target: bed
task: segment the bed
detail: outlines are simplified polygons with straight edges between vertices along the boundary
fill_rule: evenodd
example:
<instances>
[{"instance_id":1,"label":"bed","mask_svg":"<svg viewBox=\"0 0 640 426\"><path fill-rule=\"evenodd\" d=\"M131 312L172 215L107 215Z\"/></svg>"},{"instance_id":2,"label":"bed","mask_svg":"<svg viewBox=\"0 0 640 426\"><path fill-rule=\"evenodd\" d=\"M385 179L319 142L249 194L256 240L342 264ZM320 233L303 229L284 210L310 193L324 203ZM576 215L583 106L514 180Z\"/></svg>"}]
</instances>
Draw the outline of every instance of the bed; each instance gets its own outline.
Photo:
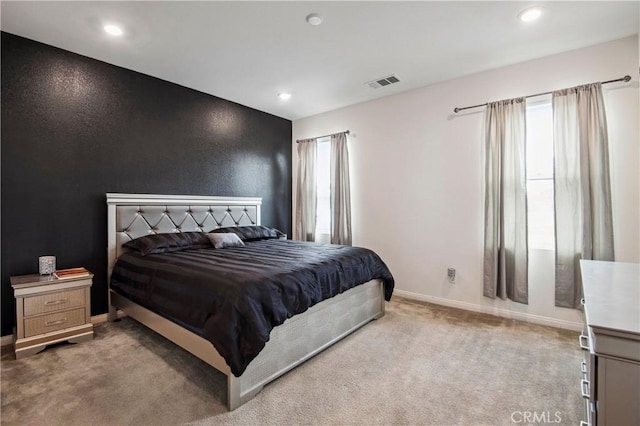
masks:
<instances>
[{"instance_id":1,"label":"bed","mask_svg":"<svg viewBox=\"0 0 640 426\"><path fill-rule=\"evenodd\" d=\"M179 318L155 305L147 303L150 299L133 292L127 293L119 284L127 263L130 269L148 267L143 262L152 263L164 255L141 256L131 252L132 243L147 239L174 239L189 240L189 236L227 229L261 229L261 198L123 194L107 194L108 227L109 319L114 321L118 309L190 352L227 376L227 405L229 410L234 410L257 394L263 386L372 320L384 316L384 298L390 299L393 284L390 274L383 279L373 279L355 287L338 289L336 295L322 301L310 300L310 307L292 316L271 329L257 355L252 354L244 364L237 362L224 347L203 330L212 329L214 336L219 327L193 325L188 318ZM195 247L171 255L170 267L185 271L190 268L176 266L179 258L206 256L209 263L216 264L222 260L215 257L224 251L225 256L234 256L234 250L244 256L253 251L280 245L290 251L299 250L301 242L268 240L259 242L247 239L246 247L219 250ZM293 272L289 271L281 276L286 280ZM198 309L194 305L192 315L197 318ZM179 276L175 281L184 281L186 277ZM228 312L237 312L235 307Z\"/></svg>"}]
</instances>

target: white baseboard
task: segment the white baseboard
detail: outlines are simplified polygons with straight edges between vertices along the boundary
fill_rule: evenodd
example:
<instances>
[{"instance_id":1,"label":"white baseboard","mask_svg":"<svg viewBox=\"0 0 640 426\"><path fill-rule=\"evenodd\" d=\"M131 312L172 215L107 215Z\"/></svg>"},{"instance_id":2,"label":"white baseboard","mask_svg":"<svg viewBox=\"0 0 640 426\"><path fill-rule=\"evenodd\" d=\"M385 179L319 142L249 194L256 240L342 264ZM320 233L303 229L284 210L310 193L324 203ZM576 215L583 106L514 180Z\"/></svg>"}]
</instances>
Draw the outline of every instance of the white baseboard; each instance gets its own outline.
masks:
<instances>
[{"instance_id":1,"label":"white baseboard","mask_svg":"<svg viewBox=\"0 0 640 426\"><path fill-rule=\"evenodd\" d=\"M13 335L8 335L4 336L1 336L0 339L0 346L5 346L14 344L13 343Z\"/></svg>"},{"instance_id":2,"label":"white baseboard","mask_svg":"<svg viewBox=\"0 0 640 426\"><path fill-rule=\"evenodd\" d=\"M510 310L490 307L438 297L425 295L417 293L402 290L394 289L394 295L409 299L427 302L450 307L502 317L512 319L548 326L576 331L581 331L583 328L583 324L569 321L546 317L534 314L515 312Z\"/></svg>"},{"instance_id":3,"label":"white baseboard","mask_svg":"<svg viewBox=\"0 0 640 426\"><path fill-rule=\"evenodd\" d=\"M107 322L107 313L96 315L91 317L91 321L94 325L102 323ZM5 346L13 344L13 335L0 336L0 346ZM123 312L119 310L117 312L117 318L119 319L124 317L127 315Z\"/></svg>"},{"instance_id":4,"label":"white baseboard","mask_svg":"<svg viewBox=\"0 0 640 426\"><path fill-rule=\"evenodd\" d=\"M509 310L489 307L448 299L434 296L430 296L402 290L395 289L394 294L404 298L432 303L445 306L507 318L548 326L576 331L582 331L583 324L531 314L514 312ZM107 313L90 317L93 325L102 323L107 321ZM4 346L13 344L13 335L0 336L0 346ZM117 313L118 319L127 316L120 309Z\"/></svg>"},{"instance_id":5,"label":"white baseboard","mask_svg":"<svg viewBox=\"0 0 640 426\"><path fill-rule=\"evenodd\" d=\"M106 322L108 321L108 315L109 314L105 313L104 314L96 315L91 317L91 321L94 325ZM120 319L126 316L126 315L123 311L119 310L117 312L117 319Z\"/></svg>"}]
</instances>

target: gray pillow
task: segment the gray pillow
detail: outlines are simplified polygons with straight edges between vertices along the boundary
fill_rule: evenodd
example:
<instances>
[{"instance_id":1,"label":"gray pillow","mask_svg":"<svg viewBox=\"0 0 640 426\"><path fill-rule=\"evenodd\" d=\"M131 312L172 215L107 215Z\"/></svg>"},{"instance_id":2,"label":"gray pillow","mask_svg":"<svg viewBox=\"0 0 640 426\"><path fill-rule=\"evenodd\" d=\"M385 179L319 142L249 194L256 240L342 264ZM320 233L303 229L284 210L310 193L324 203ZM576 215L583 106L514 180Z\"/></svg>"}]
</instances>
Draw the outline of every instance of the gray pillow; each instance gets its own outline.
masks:
<instances>
[{"instance_id":1,"label":"gray pillow","mask_svg":"<svg viewBox=\"0 0 640 426\"><path fill-rule=\"evenodd\" d=\"M243 241L239 238L237 234L233 233L208 233L207 236L214 247L217 249L228 247L235 247L244 246Z\"/></svg>"},{"instance_id":2,"label":"gray pillow","mask_svg":"<svg viewBox=\"0 0 640 426\"><path fill-rule=\"evenodd\" d=\"M200 232L183 232L179 233L174 233L154 234L140 237L123 244L123 247L138 251L141 255L158 254L191 249L210 248L210 243L205 234Z\"/></svg>"},{"instance_id":3,"label":"gray pillow","mask_svg":"<svg viewBox=\"0 0 640 426\"><path fill-rule=\"evenodd\" d=\"M258 225L248 225L246 226L235 226L219 228L210 232L215 233L228 233L232 232L238 235L240 239L246 242L251 241L255 241L265 239L277 239L286 234L274 228Z\"/></svg>"}]
</instances>

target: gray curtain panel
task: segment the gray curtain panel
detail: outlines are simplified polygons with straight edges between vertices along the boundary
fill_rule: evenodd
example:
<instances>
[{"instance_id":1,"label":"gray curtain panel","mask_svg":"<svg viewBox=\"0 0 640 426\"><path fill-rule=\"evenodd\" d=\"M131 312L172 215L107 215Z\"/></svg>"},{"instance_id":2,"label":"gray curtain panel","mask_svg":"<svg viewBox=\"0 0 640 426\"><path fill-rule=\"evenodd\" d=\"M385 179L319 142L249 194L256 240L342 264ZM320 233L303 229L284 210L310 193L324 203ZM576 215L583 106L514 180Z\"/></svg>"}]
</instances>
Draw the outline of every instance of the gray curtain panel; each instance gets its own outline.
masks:
<instances>
[{"instance_id":1,"label":"gray curtain panel","mask_svg":"<svg viewBox=\"0 0 640 426\"><path fill-rule=\"evenodd\" d=\"M317 202L317 177L316 173L317 153L317 144L316 139L299 140L297 145L298 153L298 174L297 187L296 210L296 238L303 241L315 241L316 218Z\"/></svg>"},{"instance_id":2,"label":"gray curtain panel","mask_svg":"<svg viewBox=\"0 0 640 426\"><path fill-rule=\"evenodd\" d=\"M351 220L350 184L349 173L349 159L347 139L346 133L339 133L331 136L330 184L331 231L330 236L332 244L352 245Z\"/></svg>"},{"instance_id":3,"label":"gray curtain panel","mask_svg":"<svg viewBox=\"0 0 640 426\"><path fill-rule=\"evenodd\" d=\"M556 283L555 306L575 308L579 306L581 295L579 260L586 259L614 261L614 250L607 126L600 82L553 92L554 136L554 156L556 260Z\"/></svg>"},{"instance_id":4,"label":"gray curtain panel","mask_svg":"<svg viewBox=\"0 0 640 426\"><path fill-rule=\"evenodd\" d=\"M528 268L527 215L525 161L525 136L526 106L524 97L515 99L488 103L485 118L485 206L483 284L483 293L485 297L507 299L526 304L528 300Z\"/></svg>"}]
</instances>

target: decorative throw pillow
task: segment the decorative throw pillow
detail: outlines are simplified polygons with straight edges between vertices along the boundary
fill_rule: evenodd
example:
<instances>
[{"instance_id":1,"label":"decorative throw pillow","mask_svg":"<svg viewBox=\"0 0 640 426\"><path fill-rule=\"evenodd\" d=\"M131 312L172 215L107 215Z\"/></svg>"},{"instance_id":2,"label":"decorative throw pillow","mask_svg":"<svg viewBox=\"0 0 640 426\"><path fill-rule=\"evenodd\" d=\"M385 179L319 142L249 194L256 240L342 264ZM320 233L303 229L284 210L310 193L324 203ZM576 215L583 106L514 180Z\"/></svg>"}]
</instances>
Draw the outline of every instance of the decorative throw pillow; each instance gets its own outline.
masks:
<instances>
[{"instance_id":1,"label":"decorative throw pillow","mask_svg":"<svg viewBox=\"0 0 640 426\"><path fill-rule=\"evenodd\" d=\"M217 249L228 247L235 247L244 246L243 241L239 238L237 234L233 233L209 233L207 235L211 243Z\"/></svg>"}]
</instances>

